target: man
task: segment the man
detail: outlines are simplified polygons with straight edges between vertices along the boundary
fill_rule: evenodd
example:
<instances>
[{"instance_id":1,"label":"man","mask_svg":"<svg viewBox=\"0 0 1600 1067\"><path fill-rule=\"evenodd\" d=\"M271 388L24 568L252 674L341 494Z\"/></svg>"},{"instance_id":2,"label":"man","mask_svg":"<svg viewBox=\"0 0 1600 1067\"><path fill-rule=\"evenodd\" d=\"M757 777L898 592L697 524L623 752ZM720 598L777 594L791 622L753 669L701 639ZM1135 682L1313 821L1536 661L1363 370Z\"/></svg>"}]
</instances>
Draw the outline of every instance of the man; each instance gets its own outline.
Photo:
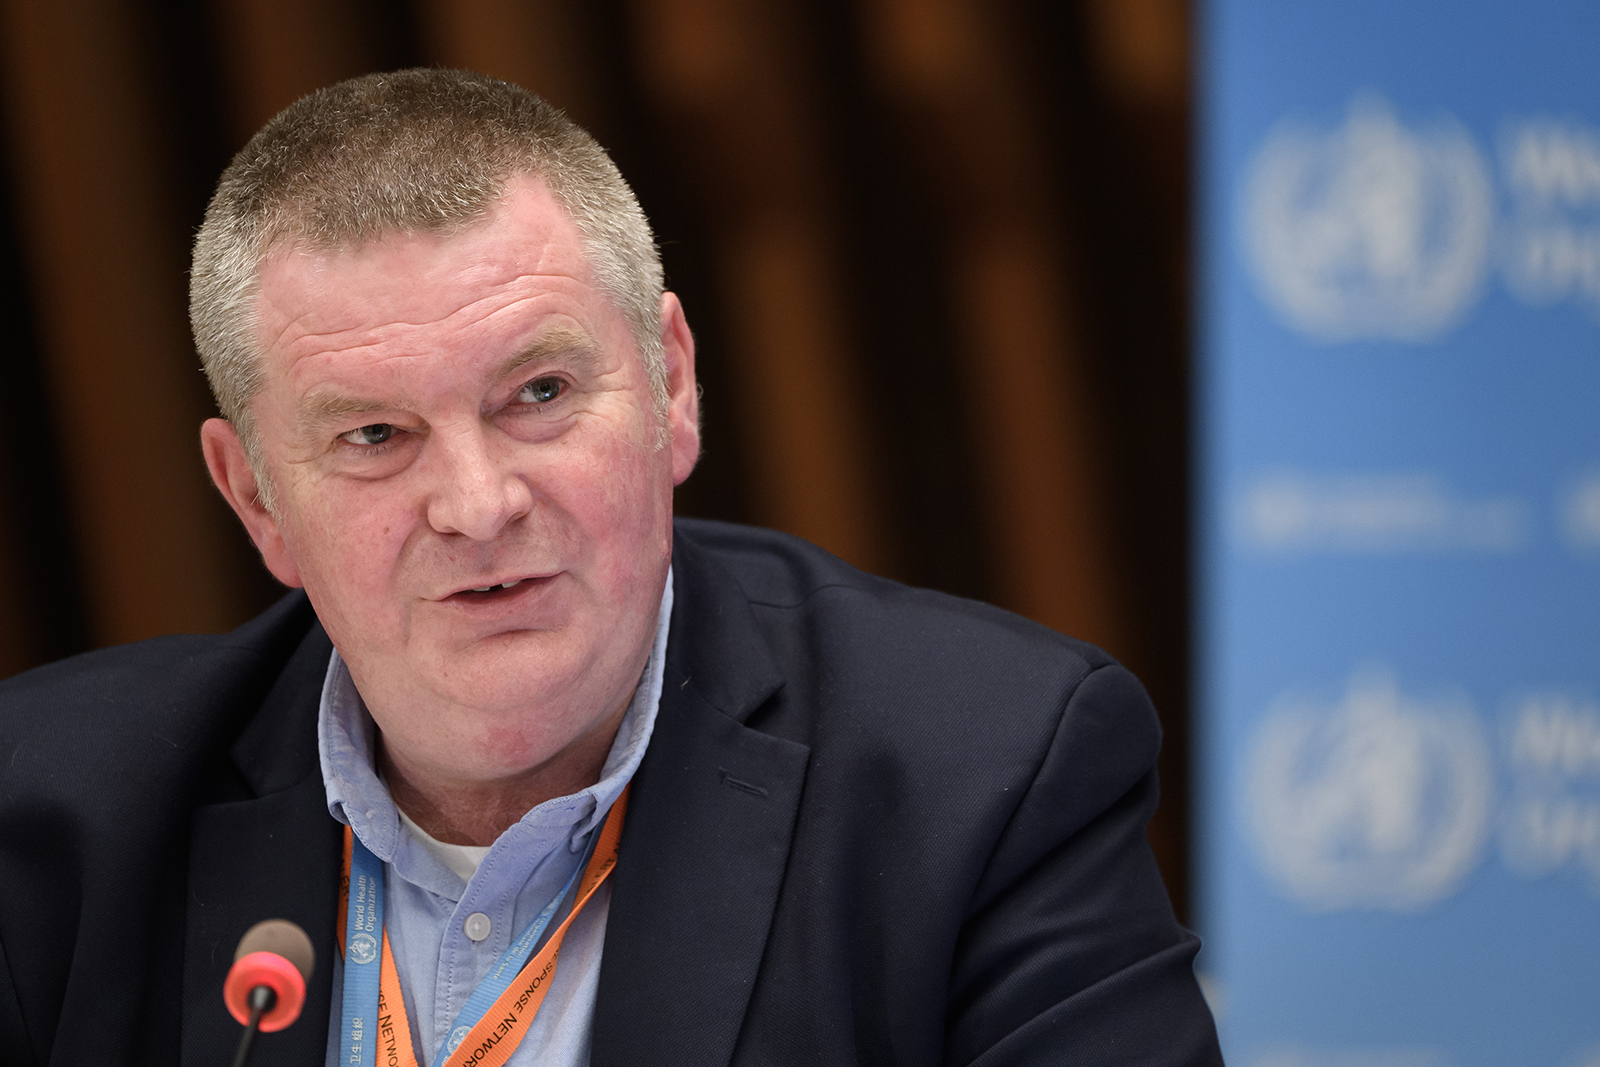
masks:
<instances>
[{"instance_id":1,"label":"man","mask_svg":"<svg viewBox=\"0 0 1600 1067\"><path fill-rule=\"evenodd\" d=\"M151 641L30 672L0 689L0 1057L7 1063L221 1062L238 1036L219 993L237 938L257 919L287 917L307 929L319 954L302 1020L259 1043L255 1063L1217 1063L1215 1033L1190 971L1196 942L1175 923L1142 834L1155 802L1156 718L1137 682L1104 654L998 611L864 576L808 545L774 533L672 519L672 495L699 453L693 341L634 198L598 145L542 102L507 84L460 72L413 71L354 80L305 98L268 124L228 167L196 244L192 307L197 343L224 416L201 430L207 467L275 575L298 592L232 636Z\"/></svg>"}]
</instances>

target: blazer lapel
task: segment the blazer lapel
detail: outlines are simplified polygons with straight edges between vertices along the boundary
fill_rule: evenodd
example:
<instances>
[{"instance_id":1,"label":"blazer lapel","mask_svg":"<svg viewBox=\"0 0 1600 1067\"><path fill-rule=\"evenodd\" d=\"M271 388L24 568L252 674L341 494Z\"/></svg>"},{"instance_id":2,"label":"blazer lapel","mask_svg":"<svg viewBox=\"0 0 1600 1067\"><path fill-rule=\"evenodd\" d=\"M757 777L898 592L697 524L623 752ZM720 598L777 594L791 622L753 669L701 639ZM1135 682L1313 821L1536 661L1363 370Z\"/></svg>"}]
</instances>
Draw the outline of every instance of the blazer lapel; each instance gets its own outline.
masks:
<instances>
[{"instance_id":1,"label":"blazer lapel","mask_svg":"<svg viewBox=\"0 0 1600 1067\"><path fill-rule=\"evenodd\" d=\"M597 1067L622 1067L639 1063L725 1065L730 1060L760 962L783 877L810 750L806 746L745 727L742 721L782 686L782 676L761 639L748 602L735 582L681 540L674 554L675 600L663 694L649 750L634 780L609 909L590 1059Z\"/></svg>"},{"instance_id":2,"label":"blazer lapel","mask_svg":"<svg viewBox=\"0 0 1600 1067\"><path fill-rule=\"evenodd\" d=\"M195 1067L230 1062L242 1031L222 1001L222 985L239 939L249 927L266 918L286 918L303 926L318 954L301 1017L285 1031L262 1035L252 1055L252 1065L323 1063L326 1055L335 917L342 848L339 824L329 816L317 754L316 721L321 685L331 647L320 626L313 626L233 749L232 756L245 785L242 798L198 807L191 827L182 1018L182 1064Z\"/></svg>"}]
</instances>

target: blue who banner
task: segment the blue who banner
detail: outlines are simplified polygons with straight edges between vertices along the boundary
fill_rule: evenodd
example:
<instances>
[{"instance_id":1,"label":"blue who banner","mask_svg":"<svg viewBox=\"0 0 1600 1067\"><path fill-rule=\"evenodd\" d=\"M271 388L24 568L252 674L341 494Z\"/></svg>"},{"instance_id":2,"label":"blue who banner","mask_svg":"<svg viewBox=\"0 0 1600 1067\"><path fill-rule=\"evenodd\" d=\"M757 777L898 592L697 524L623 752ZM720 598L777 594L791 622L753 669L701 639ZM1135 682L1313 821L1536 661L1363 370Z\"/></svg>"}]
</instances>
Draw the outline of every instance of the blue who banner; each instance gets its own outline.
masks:
<instances>
[{"instance_id":1,"label":"blue who banner","mask_svg":"<svg viewBox=\"0 0 1600 1067\"><path fill-rule=\"evenodd\" d=\"M1200 969L1233 1067L1600 1067L1600 3L1545 0L1214 0L1200 8L1201 287L1199 887Z\"/></svg>"}]
</instances>

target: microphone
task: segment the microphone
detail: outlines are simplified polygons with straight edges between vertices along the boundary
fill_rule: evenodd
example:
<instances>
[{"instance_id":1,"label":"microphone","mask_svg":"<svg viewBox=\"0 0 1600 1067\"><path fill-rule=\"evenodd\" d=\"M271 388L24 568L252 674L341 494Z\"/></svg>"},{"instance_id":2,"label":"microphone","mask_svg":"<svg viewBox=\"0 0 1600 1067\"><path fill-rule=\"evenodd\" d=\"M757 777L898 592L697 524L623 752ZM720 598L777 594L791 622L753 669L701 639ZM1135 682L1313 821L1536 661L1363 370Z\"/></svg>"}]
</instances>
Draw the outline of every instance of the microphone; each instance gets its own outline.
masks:
<instances>
[{"instance_id":1,"label":"microphone","mask_svg":"<svg viewBox=\"0 0 1600 1067\"><path fill-rule=\"evenodd\" d=\"M257 923L244 934L237 947L233 964L226 977L223 990L225 1004L235 1019L246 1027L233 1066L245 1067L257 1031L274 1032L286 1028L298 1018L305 999L307 982L313 970L315 954L311 940L299 926L286 920L274 919Z\"/></svg>"}]
</instances>

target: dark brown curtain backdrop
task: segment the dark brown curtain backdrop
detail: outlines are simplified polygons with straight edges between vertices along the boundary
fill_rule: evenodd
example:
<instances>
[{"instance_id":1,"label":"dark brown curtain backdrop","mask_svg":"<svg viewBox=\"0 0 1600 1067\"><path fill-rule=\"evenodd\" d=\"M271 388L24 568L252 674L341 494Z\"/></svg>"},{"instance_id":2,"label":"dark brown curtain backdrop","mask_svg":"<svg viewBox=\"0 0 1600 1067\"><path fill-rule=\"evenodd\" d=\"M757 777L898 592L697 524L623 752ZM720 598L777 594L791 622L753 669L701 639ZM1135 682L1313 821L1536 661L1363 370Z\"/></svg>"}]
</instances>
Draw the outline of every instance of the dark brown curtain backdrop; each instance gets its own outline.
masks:
<instances>
[{"instance_id":1,"label":"dark brown curtain backdrop","mask_svg":"<svg viewBox=\"0 0 1600 1067\"><path fill-rule=\"evenodd\" d=\"M991 601L1107 647L1143 677L1165 719L1164 802L1150 835L1181 910L1185 900L1188 673L1188 9L1179 0L0 0L0 193L0 289L6 337L0 359L0 676L88 648L176 631L229 629L279 594L205 477L197 445L197 423L212 411L186 326L186 249L218 172L253 130L297 95L349 75L426 63L474 68L521 83L566 109L610 148L658 229L671 287L682 295L701 348L706 456L680 496L680 512L770 525L805 536L860 566L899 579Z\"/></svg>"}]
</instances>

